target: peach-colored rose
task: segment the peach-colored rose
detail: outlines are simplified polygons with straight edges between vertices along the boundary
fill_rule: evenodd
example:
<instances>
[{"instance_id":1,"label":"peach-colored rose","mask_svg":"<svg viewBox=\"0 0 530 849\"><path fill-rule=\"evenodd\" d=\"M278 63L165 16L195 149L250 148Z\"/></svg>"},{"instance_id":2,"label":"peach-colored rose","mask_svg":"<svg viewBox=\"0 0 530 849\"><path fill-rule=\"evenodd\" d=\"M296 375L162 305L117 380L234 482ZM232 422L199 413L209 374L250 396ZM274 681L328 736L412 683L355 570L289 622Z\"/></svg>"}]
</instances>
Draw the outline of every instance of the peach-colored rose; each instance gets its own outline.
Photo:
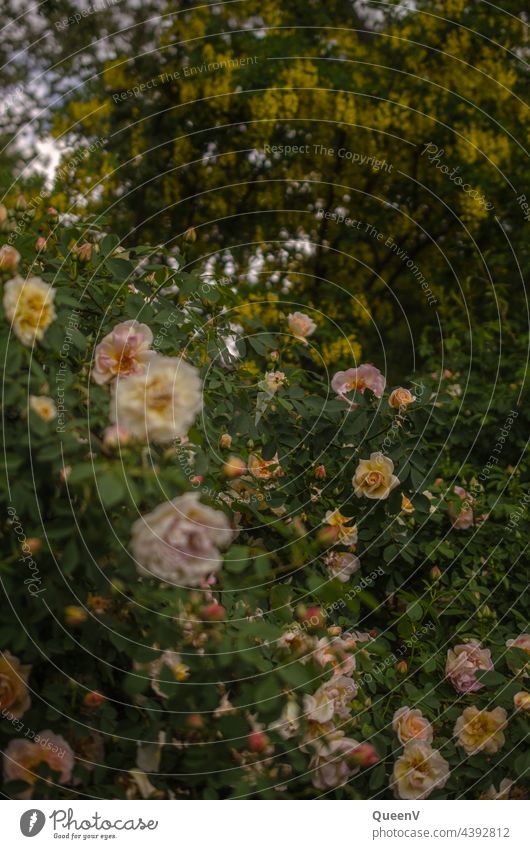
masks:
<instances>
[{"instance_id":1,"label":"peach-colored rose","mask_svg":"<svg viewBox=\"0 0 530 849\"><path fill-rule=\"evenodd\" d=\"M515 639L511 639L506 641L507 648L516 648L526 652L529 656L527 663L522 666L516 664L510 659L508 662L510 669L514 672L518 674L522 672L524 677L528 677L528 669L530 666L530 634L524 632Z\"/></svg>"},{"instance_id":2,"label":"peach-colored rose","mask_svg":"<svg viewBox=\"0 0 530 849\"><path fill-rule=\"evenodd\" d=\"M466 707L461 716L457 719L454 729L454 735L457 739L457 744L463 748L469 756L483 752L489 754L494 754L504 745L505 739L503 732L507 725L507 713L502 707L496 707L493 711L480 710L474 706Z\"/></svg>"},{"instance_id":3,"label":"peach-colored rose","mask_svg":"<svg viewBox=\"0 0 530 849\"><path fill-rule=\"evenodd\" d=\"M380 452L372 452L369 459L361 459L356 469L352 482L356 497L365 497L371 499L386 499L395 487L399 485L399 479L394 473L394 465L391 459L385 456Z\"/></svg>"},{"instance_id":4,"label":"peach-colored rose","mask_svg":"<svg viewBox=\"0 0 530 849\"><path fill-rule=\"evenodd\" d=\"M388 400L389 406L394 409L406 407L415 402L415 397L408 389L401 387L392 391Z\"/></svg>"},{"instance_id":5,"label":"peach-colored rose","mask_svg":"<svg viewBox=\"0 0 530 849\"><path fill-rule=\"evenodd\" d=\"M118 374L123 377L144 372L146 361L156 354L151 349L153 335L149 327L134 320L129 320L117 324L110 333L105 336L95 349L94 362L92 377L97 384L105 384L114 379Z\"/></svg>"},{"instance_id":6,"label":"peach-colored rose","mask_svg":"<svg viewBox=\"0 0 530 849\"><path fill-rule=\"evenodd\" d=\"M198 587L207 576L218 571L222 565L219 549L228 546L233 538L233 532L224 513L200 503L198 493L190 492L159 505L150 513L142 516L132 525L131 550L141 575L149 574L169 583Z\"/></svg>"},{"instance_id":7,"label":"peach-colored rose","mask_svg":"<svg viewBox=\"0 0 530 849\"><path fill-rule=\"evenodd\" d=\"M265 460L261 457L255 454L250 455L248 461L248 469L252 476L259 479L266 480L274 477L278 477L282 475L282 470L279 464L278 454L276 453L271 460Z\"/></svg>"},{"instance_id":8,"label":"peach-colored rose","mask_svg":"<svg viewBox=\"0 0 530 849\"><path fill-rule=\"evenodd\" d=\"M462 502L460 506L456 506L453 501L448 501L448 511L454 528L460 530L468 530L473 524L474 518L472 506L473 500L472 496L463 488L459 486L454 486L454 492Z\"/></svg>"},{"instance_id":9,"label":"peach-colored rose","mask_svg":"<svg viewBox=\"0 0 530 849\"><path fill-rule=\"evenodd\" d=\"M4 651L0 656L0 709L9 711L13 718L20 718L30 706L30 697L27 686L28 677L31 671L31 666L21 664L19 660L8 651Z\"/></svg>"},{"instance_id":10,"label":"peach-colored rose","mask_svg":"<svg viewBox=\"0 0 530 849\"><path fill-rule=\"evenodd\" d=\"M464 693L474 692L482 689L484 685L476 679L476 673L481 670L490 671L494 669L490 649L483 649L478 641L472 639L466 643L458 645L453 649L448 650L445 673L457 692Z\"/></svg>"},{"instance_id":11,"label":"peach-colored rose","mask_svg":"<svg viewBox=\"0 0 530 849\"><path fill-rule=\"evenodd\" d=\"M60 784L66 784L71 780L74 764L74 754L70 746L63 737L55 734L47 729L36 734L34 740L17 738L10 741L3 754L3 773L5 782L19 780L24 781L31 787L19 794L19 798L32 798L32 786L38 779L38 767L43 763L47 763L50 768L60 774L58 780Z\"/></svg>"},{"instance_id":12,"label":"peach-colored rose","mask_svg":"<svg viewBox=\"0 0 530 849\"><path fill-rule=\"evenodd\" d=\"M5 313L15 334L24 345L29 346L42 339L46 330L56 317L56 313L54 305L55 290L39 277L31 276L24 280L21 276L16 276L5 284L3 302Z\"/></svg>"},{"instance_id":13,"label":"peach-colored rose","mask_svg":"<svg viewBox=\"0 0 530 849\"><path fill-rule=\"evenodd\" d=\"M324 684L312 695L304 695L304 710L308 720L322 724L330 722L336 716L345 719L350 716L351 710L349 703L357 696L358 688L351 678L337 674Z\"/></svg>"},{"instance_id":14,"label":"peach-colored rose","mask_svg":"<svg viewBox=\"0 0 530 849\"><path fill-rule=\"evenodd\" d=\"M285 383L286 377L284 373L280 371L273 371L265 373L264 386L268 392L268 393L272 395L276 393L281 386Z\"/></svg>"},{"instance_id":15,"label":"peach-colored rose","mask_svg":"<svg viewBox=\"0 0 530 849\"><path fill-rule=\"evenodd\" d=\"M337 541L345 545L356 545L358 537L358 530L356 525L348 525L354 520L350 517L345 516L337 509L325 512L324 523L337 530Z\"/></svg>"},{"instance_id":16,"label":"peach-colored rose","mask_svg":"<svg viewBox=\"0 0 530 849\"><path fill-rule=\"evenodd\" d=\"M361 364L359 367L347 369L346 371L340 371L334 375L331 384L332 389L340 396L344 396L353 391L363 394L367 388L372 391L377 398L381 398L385 388L386 381L380 370L371 364Z\"/></svg>"},{"instance_id":17,"label":"peach-colored rose","mask_svg":"<svg viewBox=\"0 0 530 849\"><path fill-rule=\"evenodd\" d=\"M316 328L315 322L305 314L298 311L288 315L288 323L289 329L296 339L307 345L307 338L313 334Z\"/></svg>"},{"instance_id":18,"label":"peach-colored rose","mask_svg":"<svg viewBox=\"0 0 530 849\"><path fill-rule=\"evenodd\" d=\"M341 582L346 583L352 575L360 569L360 560L356 555L346 552L331 552L325 559L331 577L336 578Z\"/></svg>"},{"instance_id":19,"label":"peach-colored rose","mask_svg":"<svg viewBox=\"0 0 530 849\"><path fill-rule=\"evenodd\" d=\"M18 251L10 245L5 244L0 247L0 270L13 273L16 272L21 257Z\"/></svg>"},{"instance_id":20,"label":"peach-colored rose","mask_svg":"<svg viewBox=\"0 0 530 849\"><path fill-rule=\"evenodd\" d=\"M309 769L312 773L312 782L314 787L319 790L326 790L343 785L360 770L352 758L352 753L359 745L358 741L352 738L345 737L343 732L338 731L316 743L316 753L311 760Z\"/></svg>"},{"instance_id":21,"label":"peach-colored rose","mask_svg":"<svg viewBox=\"0 0 530 849\"><path fill-rule=\"evenodd\" d=\"M426 799L436 789L444 788L450 774L449 766L438 750L433 750L429 743L420 741L411 741L405 745L403 753L395 762L391 784L397 797L406 800L419 800Z\"/></svg>"},{"instance_id":22,"label":"peach-colored rose","mask_svg":"<svg viewBox=\"0 0 530 849\"><path fill-rule=\"evenodd\" d=\"M401 744L404 745L413 740L432 743L433 737L433 731L431 723L425 718L420 710L405 706L395 711L392 722L392 726Z\"/></svg>"}]
</instances>

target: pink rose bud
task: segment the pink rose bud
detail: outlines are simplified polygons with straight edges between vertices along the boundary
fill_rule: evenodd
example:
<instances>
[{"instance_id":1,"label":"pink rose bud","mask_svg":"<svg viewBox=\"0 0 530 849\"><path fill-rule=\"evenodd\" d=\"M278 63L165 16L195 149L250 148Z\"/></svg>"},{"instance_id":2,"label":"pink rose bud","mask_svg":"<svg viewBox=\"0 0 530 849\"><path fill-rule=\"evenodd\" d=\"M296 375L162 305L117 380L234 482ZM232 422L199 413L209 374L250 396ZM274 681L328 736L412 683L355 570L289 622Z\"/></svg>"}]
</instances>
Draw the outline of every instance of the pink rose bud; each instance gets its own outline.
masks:
<instances>
[{"instance_id":1,"label":"pink rose bud","mask_svg":"<svg viewBox=\"0 0 530 849\"><path fill-rule=\"evenodd\" d=\"M397 663L395 667L397 672L401 675L405 675L408 671L408 665L406 661L402 660Z\"/></svg>"},{"instance_id":2,"label":"pink rose bud","mask_svg":"<svg viewBox=\"0 0 530 849\"><path fill-rule=\"evenodd\" d=\"M24 551L27 548L32 555L38 554L42 550L43 544L42 540L39 538L34 537L26 539L26 540L22 547Z\"/></svg>"},{"instance_id":3,"label":"pink rose bud","mask_svg":"<svg viewBox=\"0 0 530 849\"><path fill-rule=\"evenodd\" d=\"M92 709L96 709L100 707L106 700L105 696L99 692L94 691L92 692L86 693L83 699L83 704L87 707Z\"/></svg>"},{"instance_id":4,"label":"pink rose bud","mask_svg":"<svg viewBox=\"0 0 530 849\"><path fill-rule=\"evenodd\" d=\"M275 350L270 353L270 358L272 361L276 361L278 360L280 355L279 351Z\"/></svg>"},{"instance_id":5,"label":"pink rose bud","mask_svg":"<svg viewBox=\"0 0 530 849\"><path fill-rule=\"evenodd\" d=\"M224 621L226 614L226 610L220 603L214 602L202 608L200 612L202 618L208 621Z\"/></svg>"},{"instance_id":6,"label":"pink rose bud","mask_svg":"<svg viewBox=\"0 0 530 849\"><path fill-rule=\"evenodd\" d=\"M320 607L316 606L307 608L301 612L300 619L308 626L315 628L322 628L325 624L325 614Z\"/></svg>"},{"instance_id":7,"label":"pink rose bud","mask_svg":"<svg viewBox=\"0 0 530 849\"><path fill-rule=\"evenodd\" d=\"M16 272L20 259L20 254L15 248L9 245L3 245L0 249L0 270L13 273Z\"/></svg>"},{"instance_id":8,"label":"pink rose bud","mask_svg":"<svg viewBox=\"0 0 530 849\"><path fill-rule=\"evenodd\" d=\"M40 236L36 241L35 246L35 250L38 252L43 252L46 250L47 246L47 241L44 237Z\"/></svg>"},{"instance_id":9,"label":"pink rose bud","mask_svg":"<svg viewBox=\"0 0 530 849\"><path fill-rule=\"evenodd\" d=\"M221 435L220 440L220 444L221 448L230 448L232 443L232 438L229 433L225 433Z\"/></svg>"},{"instance_id":10,"label":"pink rose bud","mask_svg":"<svg viewBox=\"0 0 530 849\"><path fill-rule=\"evenodd\" d=\"M54 207L50 207L47 209L47 213L50 215L55 217L58 216L58 212Z\"/></svg>"},{"instance_id":11,"label":"pink rose bud","mask_svg":"<svg viewBox=\"0 0 530 849\"><path fill-rule=\"evenodd\" d=\"M190 478L190 482L192 486L198 486L203 482L204 478L204 476L200 475L195 475Z\"/></svg>"},{"instance_id":12,"label":"pink rose bud","mask_svg":"<svg viewBox=\"0 0 530 849\"><path fill-rule=\"evenodd\" d=\"M204 726L204 721L201 715L197 713L189 715L186 719L186 723L187 727L193 730L201 730Z\"/></svg>"},{"instance_id":13,"label":"pink rose bud","mask_svg":"<svg viewBox=\"0 0 530 849\"><path fill-rule=\"evenodd\" d=\"M325 465L321 464L315 468L315 470L314 474L315 478L320 479L322 480L326 478L326 470Z\"/></svg>"},{"instance_id":14,"label":"pink rose bud","mask_svg":"<svg viewBox=\"0 0 530 849\"><path fill-rule=\"evenodd\" d=\"M379 757L374 747L369 743L365 742L355 747L352 751L350 757L354 764L364 768L374 765L380 761Z\"/></svg>"},{"instance_id":15,"label":"pink rose bud","mask_svg":"<svg viewBox=\"0 0 530 849\"><path fill-rule=\"evenodd\" d=\"M317 538L319 542L325 545L331 545L335 543L338 539L340 532L340 528L336 526L327 526L318 531Z\"/></svg>"},{"instance_id":16,"label":"pink rose bud","mask_svg":"<svg viewBox=\"0 0 530 849\"><path fill-rule=\"evenodd\" d=\"M440 579L442 574L440 568L437 566L433 566L431 570L430 571L430 576L432 581L436 581Z\"/></svg>"},{"instance_id":17,"label":"pink rose bud","mask_svg":"<svg viewBox=\"0 0 530 849\"><path fill-rule=\"evenodd\" d=\"M248 735L247 740L248 746L251 752L256 753L260 753L264 752L269 744L269 739L266 734L260 731L253 731Z\"/></svg>"}]
</instances>

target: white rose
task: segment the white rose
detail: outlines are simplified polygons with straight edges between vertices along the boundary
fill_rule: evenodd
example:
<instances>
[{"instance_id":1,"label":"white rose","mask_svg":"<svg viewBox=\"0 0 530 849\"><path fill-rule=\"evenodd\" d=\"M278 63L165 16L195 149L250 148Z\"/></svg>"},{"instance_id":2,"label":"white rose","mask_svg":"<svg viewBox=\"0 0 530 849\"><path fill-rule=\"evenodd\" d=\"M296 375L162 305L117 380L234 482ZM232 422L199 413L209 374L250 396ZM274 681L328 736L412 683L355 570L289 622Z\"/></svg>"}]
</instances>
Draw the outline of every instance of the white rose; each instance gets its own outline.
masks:
<instances>
[{"instance_id":1,"label":"white rose","mask_svg":"<svg viewBox=\"0 0 530 849\"><path fill-rule=\"evenodd\" d=\"M179 358L156 356L146 362L144 373L130 375L124 378L118 376L113 386L111 409L111 421L127 431L133 438L164 443L185 435L202 406L202 383L197 369Z\"/></svg>"},{"instance_id":2,"label":"white rose","mask_svg":"<svg viewBox=\"0 0 530 849\"><path fill-rule=\"evenodd\" d=\"M130 548L141 574L148 573L166 582L186 586L199 586L205 577L219 570L222 562L218 547L228 546L234 537L225 513L200 504L198 493L187 493L155 507L152 512L141 517L133 524Z\"/></svg>"}]
</instances>

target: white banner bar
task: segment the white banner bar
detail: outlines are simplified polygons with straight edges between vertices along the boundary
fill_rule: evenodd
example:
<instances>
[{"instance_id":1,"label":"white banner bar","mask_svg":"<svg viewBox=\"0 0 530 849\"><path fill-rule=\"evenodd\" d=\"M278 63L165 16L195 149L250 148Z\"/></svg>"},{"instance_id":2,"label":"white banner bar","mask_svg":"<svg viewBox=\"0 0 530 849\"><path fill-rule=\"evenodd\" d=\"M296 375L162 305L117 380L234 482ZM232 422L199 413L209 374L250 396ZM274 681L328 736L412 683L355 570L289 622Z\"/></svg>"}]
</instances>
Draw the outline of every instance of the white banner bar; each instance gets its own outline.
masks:
<instances>
[{"instance_id":1,"label":"white banner bar","mask_svg":"<svg viewBox=\"0 0 530 849\"><path fill-rule=\"evenodd\" d=\"M3 806L1 846L6 848L87 845L173 849L282 849L289 847L355 849L397 847L484 847L514 849L527 849L530 844L528 825L530 803L509 801L429 801L420 803L355 801L77 801L31 801L8 801ZM28 843L34 836L35 844Z\"/></svg>"}]
</instances>

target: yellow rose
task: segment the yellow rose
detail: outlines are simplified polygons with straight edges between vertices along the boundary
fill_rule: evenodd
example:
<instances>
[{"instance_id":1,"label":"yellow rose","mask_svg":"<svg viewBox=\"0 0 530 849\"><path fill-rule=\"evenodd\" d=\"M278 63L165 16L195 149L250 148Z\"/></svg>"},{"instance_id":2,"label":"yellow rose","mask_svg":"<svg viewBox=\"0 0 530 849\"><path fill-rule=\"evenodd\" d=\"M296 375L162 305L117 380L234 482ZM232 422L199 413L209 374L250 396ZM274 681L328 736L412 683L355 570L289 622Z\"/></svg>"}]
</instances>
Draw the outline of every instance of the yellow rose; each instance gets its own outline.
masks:
<instances>
[{"instance_id":1,"label":"yellow rose","mask_svg":"<svg viewBox=\"0 0 530 849\"><path fill-rule=\"evenodd\" d=\"M483 752L489 754L494 754L504 745L505 739L503 731L507 725L507 714L503 708L497 707L492 711L480 710L474 706L466 707L461 716L457 719L454 730L454 735L457 739L457 744L463 748L469 756Z\"/></svg>"},{"instance_id":2,"label":"yellow rose","mask_svg":"<svg viewBox=\"0 0 530 849\"><path fill-rule=\"evenodd\" d=\"M364 496L371 499L386 499L390 493L399 483L398 477L393 474L394 465L391 459L385 456L380 452L375 452L370 455L370 460L361 459L359 463L352 481L355 494L358 498Z\"/></svg>"},{"instance_id":3,"label":"yellow rose","mask_svg":"<svg viewBox=\"0 0 530 849\"><path fill-rule=\"evenodd\" d=\"M408 389L401 387L392 391L389 397L388 402L390 407L396 409L402 408L414 403L416 399Z\"/></svg>"},{"instance_id":4,"label":"yellow rose","mask_svg":"<svg viewBox=\"0 0 530 849\"><path fill-rule=\"evenodd\" d=\"M54 289L38 277L30 277L26 280L18 276L6 282L4 291L3 304L7 319L12 323L12 328L15 334L24 345L31 346L34 342L42 339L46 330L56 317L56 313L53 302L55 295Z\"/></svg>"},{"instance_id":5,"label":"yellow rose","mask_svg":"<svg viewBox=\"0 0 530 849\"><path fill-rule=\"evenodd\" d=\"M11 655L9 651L5 651L0 657L0 708L9 712L15 718L19 719L30 706L30 698L27 686L27 681L32 666L21 665L19 659Z\"/></svg>"}]
</instances>

